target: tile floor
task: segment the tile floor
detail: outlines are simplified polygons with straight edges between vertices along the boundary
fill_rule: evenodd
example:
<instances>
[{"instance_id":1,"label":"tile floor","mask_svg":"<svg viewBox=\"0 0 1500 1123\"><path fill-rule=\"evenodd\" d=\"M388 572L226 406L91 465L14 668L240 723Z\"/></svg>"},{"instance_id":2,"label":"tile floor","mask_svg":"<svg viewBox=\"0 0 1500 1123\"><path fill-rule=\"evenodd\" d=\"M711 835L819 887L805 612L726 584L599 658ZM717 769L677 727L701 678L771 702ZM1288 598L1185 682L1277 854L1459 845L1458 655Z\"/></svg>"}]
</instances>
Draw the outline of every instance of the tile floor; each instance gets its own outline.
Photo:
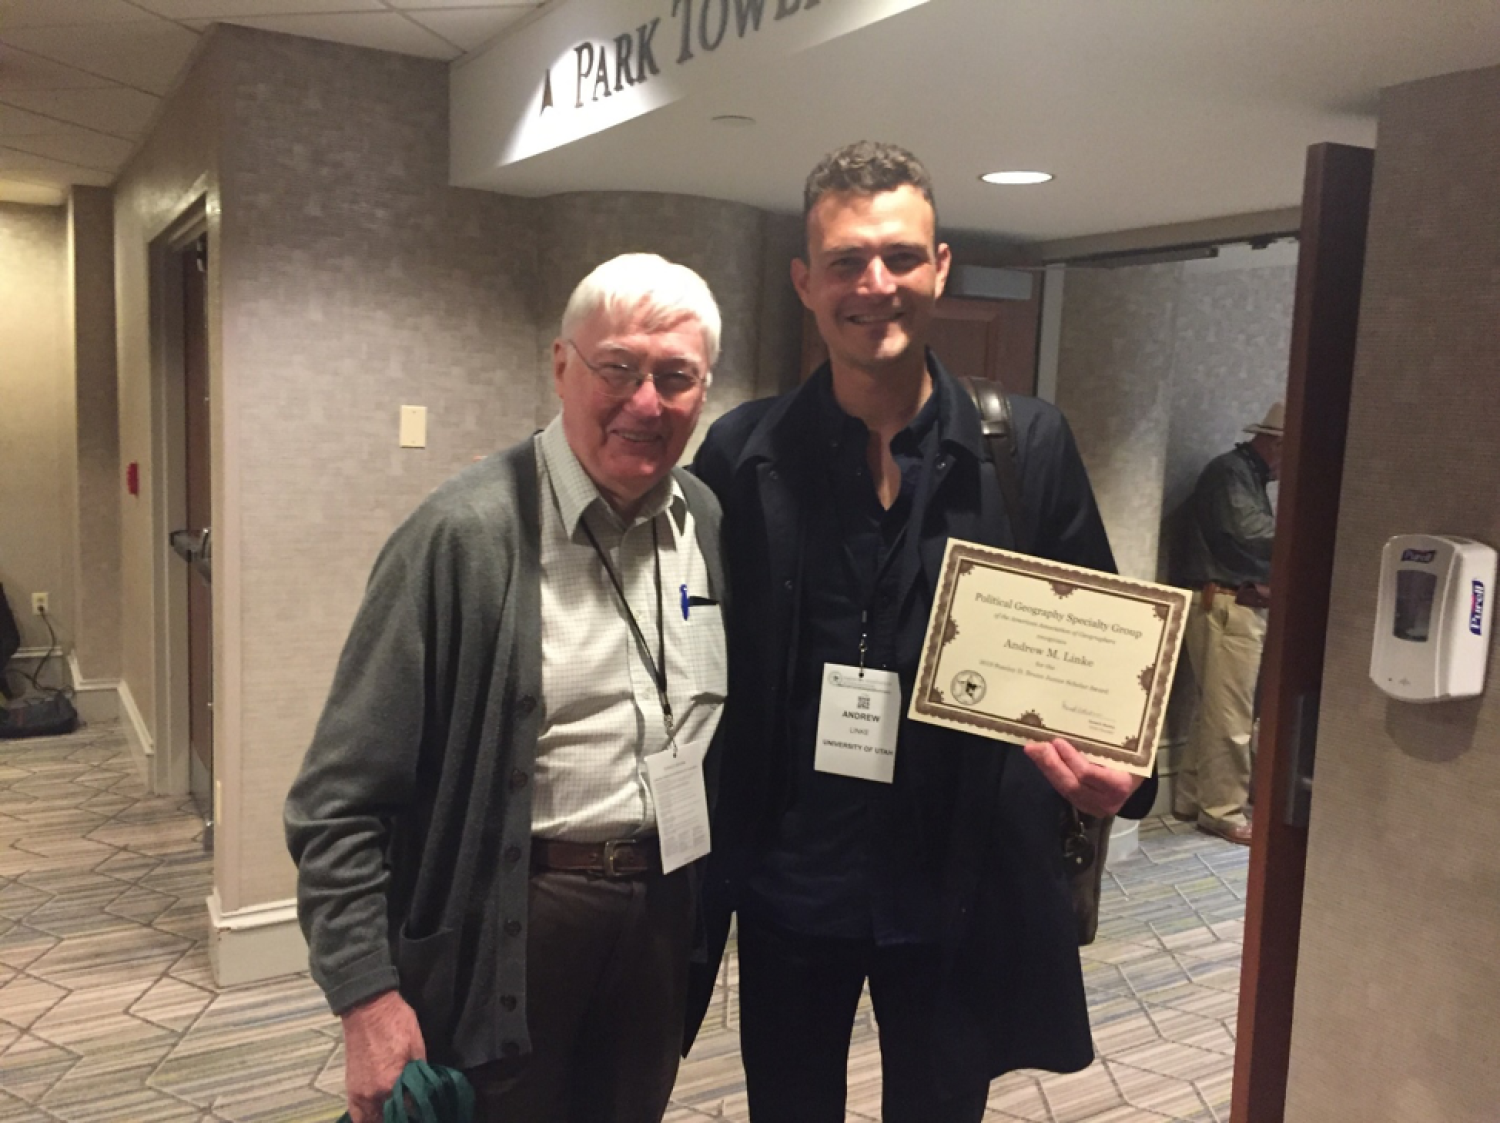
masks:
<instances>
[{"instance_id":1,"label":"tile floor","mask_svg":"<svg viewBox=\"0 0 1500 1123\"><path fill-rule=\"evenodd\" d=\"M255 1123L335 1120L341 1112L342 1056L338 1025L305 975L224 990L214 985L208 963L205 899L212 877L191 803L183 798L146 796L118 728L106 723L60 738L0 744L0 1123L154 1123L160 1121ZM1167 1119L1225 1123L1228 1114L1247 851L1203 836L1175 822L1151 820L1144 825L1141 850L1107 877L1100 938L1082 953L1100 1061L1083 1073L1065 1077L1015 1074L993 1084L986 1123L1143 1123ZM736 981L730 962L709 1024L680 1075L667 1123L746 1119L736 1043ZM880 1081L874 1021L866 1007L856 1027L850 1058L849 1121L878 1120Z\"/></svg>"}]
</instances>

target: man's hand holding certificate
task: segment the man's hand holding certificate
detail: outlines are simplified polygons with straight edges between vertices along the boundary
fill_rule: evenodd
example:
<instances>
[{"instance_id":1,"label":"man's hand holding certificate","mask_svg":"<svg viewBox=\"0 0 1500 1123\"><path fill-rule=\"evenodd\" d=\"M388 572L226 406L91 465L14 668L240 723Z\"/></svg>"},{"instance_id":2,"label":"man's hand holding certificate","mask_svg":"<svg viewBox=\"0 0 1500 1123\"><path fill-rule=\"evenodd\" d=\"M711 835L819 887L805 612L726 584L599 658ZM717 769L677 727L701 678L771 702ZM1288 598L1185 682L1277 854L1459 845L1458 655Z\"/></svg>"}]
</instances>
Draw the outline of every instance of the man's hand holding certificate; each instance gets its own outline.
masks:
<instances>
[{"instance_id":1,"label":"man's hand holding certificate","mask_svg":"<svg viewBox=\"0 0 1500 1123\"><path fill-rule=\"evenodd\" d=\"M948 546L910 708L912 718L999 739L1026 743L1029 756L1063 795L1085 812L1110 813L1136 785L1119 772L1142 778L1151 774L1183 632L1189 594L1185 591L954 540Z\"/></svg>"}]
</instances>

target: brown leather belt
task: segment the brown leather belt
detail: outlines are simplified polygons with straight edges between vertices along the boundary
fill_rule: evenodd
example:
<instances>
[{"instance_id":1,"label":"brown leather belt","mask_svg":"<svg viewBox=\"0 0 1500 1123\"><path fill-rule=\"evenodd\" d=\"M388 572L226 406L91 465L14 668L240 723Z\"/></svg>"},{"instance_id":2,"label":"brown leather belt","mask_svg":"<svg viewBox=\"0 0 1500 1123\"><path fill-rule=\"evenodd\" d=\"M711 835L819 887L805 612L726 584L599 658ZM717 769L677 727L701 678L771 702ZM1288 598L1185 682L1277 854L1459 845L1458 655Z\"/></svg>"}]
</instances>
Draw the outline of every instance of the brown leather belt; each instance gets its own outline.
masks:
<instances>
[{"instance_id":1,"label":"brown leather belt","mask_svg":"<svg viewBox=\"0 0 1500 1123\"><path fill-rule=\"evenodd\" d=\"M1238 589L1234 587L1223 585L1216 582L1207 582L1201 588L1203 607L1205 611L1211 610L1216 596L1227 596L1232 599L1237 595Z\"/></svg>"},{"instance_id":2,"label":"brown leather belt","mask_svg":"<svg viewBox=\"0 0 1500 1123\"><path fill-rule=\"evenodd\" d=\"M533 871L572 872L585 873L611 879L638 878L661 872L659 841L653 837L617 840L594 843L583 843L533 837L531 845L531 867Z\"/></svg>"}]
</instances>

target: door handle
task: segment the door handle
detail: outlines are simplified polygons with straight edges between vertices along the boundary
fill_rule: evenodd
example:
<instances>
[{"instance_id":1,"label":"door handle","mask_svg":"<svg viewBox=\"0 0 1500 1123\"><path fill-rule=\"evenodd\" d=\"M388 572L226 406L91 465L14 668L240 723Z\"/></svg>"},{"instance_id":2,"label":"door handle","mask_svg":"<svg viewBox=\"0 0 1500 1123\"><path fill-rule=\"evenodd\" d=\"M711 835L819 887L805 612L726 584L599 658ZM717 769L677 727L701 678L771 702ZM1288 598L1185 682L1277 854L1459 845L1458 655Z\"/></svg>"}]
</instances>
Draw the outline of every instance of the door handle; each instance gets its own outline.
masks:
<instances>
[{"instance_id":1,"label":"door handle","mask_svg":"<svg viewBox=\"0 0 1500 1123\"><path fill-rule=\"evenodd\" d=\"M211 527L206 527L196 533L187 529L176 530L169 534L169 544L174 551L194 568L206 581L211 583L212 558L211 539Z\"/></svg>"},{"instance_id":2,"label":"door handle","mask_svg":"<svg viewBox=\"0 0 1500 1123\"><path fill-rule=\"evenodd\" d=\"M192 531L187 529L180 529L169 533L169 545L179 556L190 563L194 561L203 544L204 534L201 532L196 534Z\"/></svg>"}]
</instances>

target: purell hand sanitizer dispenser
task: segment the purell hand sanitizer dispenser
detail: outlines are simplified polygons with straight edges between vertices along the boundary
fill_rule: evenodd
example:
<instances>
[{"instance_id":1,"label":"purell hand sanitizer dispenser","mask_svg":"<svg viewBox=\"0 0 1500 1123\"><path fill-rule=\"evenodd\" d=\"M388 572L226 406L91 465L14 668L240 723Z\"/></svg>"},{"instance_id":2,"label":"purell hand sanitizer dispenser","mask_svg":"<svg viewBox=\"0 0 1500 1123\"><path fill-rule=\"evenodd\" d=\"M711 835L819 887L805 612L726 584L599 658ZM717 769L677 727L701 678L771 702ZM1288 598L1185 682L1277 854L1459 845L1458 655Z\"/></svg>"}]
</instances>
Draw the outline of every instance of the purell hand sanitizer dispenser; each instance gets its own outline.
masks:
<instances>
[{"instance_id":1,"label":"purell hand sanitizer dispenser","mask_svg":"<svg viewBox=\"0 0 1500 1123\"><path fill-rule=\"evenodd\" d=\"M1370 673L1373 681L1387 694L1403 701L1434 702L1478 695L1483 689L1492 618L1491 603L1496 573L1496 550L1482 544L1455 536L1399 535L1388 540L1383 550L1376 623Z\"/></svg>"}]
</instances>

